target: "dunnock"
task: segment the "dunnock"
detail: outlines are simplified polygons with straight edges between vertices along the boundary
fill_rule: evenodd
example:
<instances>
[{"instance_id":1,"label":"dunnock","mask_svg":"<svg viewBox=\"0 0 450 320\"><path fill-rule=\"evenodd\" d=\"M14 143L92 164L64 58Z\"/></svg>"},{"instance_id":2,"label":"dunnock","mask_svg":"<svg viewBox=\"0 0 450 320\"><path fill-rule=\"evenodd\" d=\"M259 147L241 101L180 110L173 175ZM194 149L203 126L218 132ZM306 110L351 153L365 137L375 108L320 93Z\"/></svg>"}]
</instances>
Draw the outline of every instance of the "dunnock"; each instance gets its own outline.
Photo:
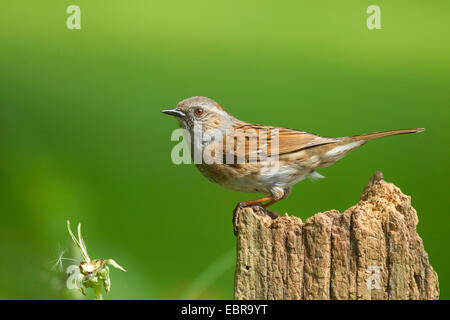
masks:
<instances>
[{"instance_id":1,"label":"dunnock","mask_svg":"<svg viewBox=\"0 0 450 320\"><path fill-rule=\"evenodd\" d=\"M306 178L323 177L314 170L330 166L358 147L370 140L393 135L420 132L425 129L403 129L336 138L325 137L302 131L277 127L257 125L241 121L236 118L223 109L217 102L205 97L192 97L179 102L175 109L163 110L163 113L175 116L178 120L181 127L186 129L191 148L191 155L200 154L203 161L194 161L202 174L210 180L227 188L243 192L264 193L265 197L239 203L234 210L233 222L236 234L236 210L240 207L249 206L257 204L265 208L288 196L293 185Z\"/></svg>"}]
</instances>

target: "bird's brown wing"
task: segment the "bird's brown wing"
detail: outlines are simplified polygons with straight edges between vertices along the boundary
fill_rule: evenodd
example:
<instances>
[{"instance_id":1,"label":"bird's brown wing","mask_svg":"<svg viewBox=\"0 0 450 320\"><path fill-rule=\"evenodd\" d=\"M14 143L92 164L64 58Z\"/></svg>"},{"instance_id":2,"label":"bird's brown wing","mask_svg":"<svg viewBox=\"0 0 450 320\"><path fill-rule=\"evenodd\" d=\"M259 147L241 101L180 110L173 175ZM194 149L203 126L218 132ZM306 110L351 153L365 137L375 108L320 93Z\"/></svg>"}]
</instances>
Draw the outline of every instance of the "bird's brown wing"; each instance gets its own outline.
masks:
<instances>
[{"instance_id":1,"label":"bird's brown wing","mask_svg":"<svg viewBox=\"0 0 450 320\"><path fill-rule=\"evenodd\" d=\"M250 159L256 159L261 153L265 153L269 156L280 156L319 146L325 145L338 142L340 138L328 138L305 132L291 129L253 125L249 124L243 124L236 127L234 131L230 133L224 141L224 157L228 155L228 159L245 156L246 163ZM226 142L229 146L225 146ZM245 150L242 149L245 145Z\"/></svg>"},{"instance_id":2,"label":"bird's brown wing","mask_svg":"<svg viewBox=\"0 0 450 320\"><path fill-rule=\"evenodd\" d=\"M308 149L320 146L331 144L341 140L338 138L333 138L323 137L310 133L291 129L281 128L274 128L278 129L279 155L284 155L297 152ZM274 133L274 138L276 138L276 133Z\"/></svg>"}]
</instances>

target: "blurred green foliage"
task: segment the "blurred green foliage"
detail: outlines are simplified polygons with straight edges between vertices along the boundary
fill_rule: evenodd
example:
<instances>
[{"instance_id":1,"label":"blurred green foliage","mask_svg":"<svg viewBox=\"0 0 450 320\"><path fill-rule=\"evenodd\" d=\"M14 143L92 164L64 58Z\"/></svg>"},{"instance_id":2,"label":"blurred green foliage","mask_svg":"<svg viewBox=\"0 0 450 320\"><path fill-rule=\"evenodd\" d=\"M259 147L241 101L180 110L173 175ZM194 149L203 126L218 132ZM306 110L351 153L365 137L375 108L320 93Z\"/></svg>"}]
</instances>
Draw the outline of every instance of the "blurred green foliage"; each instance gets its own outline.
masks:
<instances>
[{"instance_id":1,"label":"blurred green foliage","mask_svg":"<svg viewBox=\"0 0 450 320\"><path fill-rule=\"evenodd\" d=\"M419 217L418 231L440 280L441 298L450 298L449 217L448 183L449 179L450 26L448 1L376 1L381 8L382 30L368 30L366 9L373 1L196 1L38 1L2 0L0 7L0 298L72 298L62 290L65 276L49 270L61 249L70 249L70 242L65 225L66 219L82 223L89 251L94 257L115 257L127 269L127 273L113 272L110 299L176 299L201 288L194 298L233 298L234 255L228 254L235 245L230 213L237 202L250 199L255 196L226 190L207 181L192 166L172 164L170 135L177 122L160 113L161 109L175 106L179 100L196 95L205 95L216 100L236 117L252 122L296 128L328 136L342 136L381 130L417 127L427 127L426 133L388 138L367 144L334 166L321 171L327 178L317 183L305 181L294 187L291 197L273 207L280 212L289 212L304 219L317 212L335 208L342 211L356 202L368 178L378 169L411 197ZM68 30L66 9L71 3L81 6L81 30ZM198 279L207 279L203 288Z\"/></svg>"}]
</instances>

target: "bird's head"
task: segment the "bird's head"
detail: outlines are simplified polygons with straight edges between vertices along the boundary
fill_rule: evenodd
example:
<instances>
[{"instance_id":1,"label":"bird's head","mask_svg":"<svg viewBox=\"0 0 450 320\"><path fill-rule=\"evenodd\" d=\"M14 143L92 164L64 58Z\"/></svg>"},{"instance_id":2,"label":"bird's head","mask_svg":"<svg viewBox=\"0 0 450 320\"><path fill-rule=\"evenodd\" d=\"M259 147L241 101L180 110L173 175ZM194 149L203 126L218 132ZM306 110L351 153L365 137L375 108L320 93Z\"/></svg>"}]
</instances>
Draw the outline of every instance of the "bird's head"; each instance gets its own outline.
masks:
<instances>
[{"instance_id":1,"label":"bird's head","mask_svg":"<svg viewBox=\"0 0 450 320\"><path fill-rule=\"evenodd\" d=\"M163 113L174 116L178 119L181 127L192 132L193 128L196 126L204 132L216 129L223 131L228 130L233 124L237 120L227 112L215 101L206 97L197 96L180 101L175 109L162 110Z\"/></svg>"}]
</instances>

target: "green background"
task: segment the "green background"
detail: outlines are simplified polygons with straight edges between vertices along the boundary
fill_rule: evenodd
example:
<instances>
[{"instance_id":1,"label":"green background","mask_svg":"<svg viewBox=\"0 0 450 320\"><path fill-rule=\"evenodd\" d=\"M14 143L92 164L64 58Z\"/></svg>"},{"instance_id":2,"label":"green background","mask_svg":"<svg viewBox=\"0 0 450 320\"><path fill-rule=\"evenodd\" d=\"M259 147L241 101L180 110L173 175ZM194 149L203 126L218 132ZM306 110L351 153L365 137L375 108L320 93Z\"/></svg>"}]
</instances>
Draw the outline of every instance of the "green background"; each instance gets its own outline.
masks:
<instances>
[{"instance_id":1,"label":"green background","mask_svg":"<svg viewBox=\"0 0 450 320\"><path fill-rule=\"evenodd\" d=\"M161 109L175 106L179 100L196 95L205 95L216 100L236 117L250 122L295 128L329 136L343 136L382 130L417 127L427 127L426 133L388 138L369 143L334 166L319 171L328 178L315 183L308 180L295 186L290 197L273 207L277 211L291 213L304 219L317 212L335 208L341 211L356 203L369 177L378 169L411 197L419 217L418 231L440 280L441 298L450 299L450 210L448 194L450 78L449 1L253 1L15 1L1 0L0 9L0 298L74 298L63 289L64 275L50 269L59 253L67 249L65 257L74 257L65 221L81 222L90 255L96 258L115 258L129 272L111 271L112 290L108 298L124 299L233 298L234 240L230 213L237 202L250 199L256 195L233 192L210 183L191 165L176 166L171 162L170 153L175 143L169 137L177 125L174 120L160 113ZM71 3L81 6L81 30L68 30L66 9ZM381 8L381 30L368 30L366 7L377 3Z\"/></svg>"}]
</instances>

